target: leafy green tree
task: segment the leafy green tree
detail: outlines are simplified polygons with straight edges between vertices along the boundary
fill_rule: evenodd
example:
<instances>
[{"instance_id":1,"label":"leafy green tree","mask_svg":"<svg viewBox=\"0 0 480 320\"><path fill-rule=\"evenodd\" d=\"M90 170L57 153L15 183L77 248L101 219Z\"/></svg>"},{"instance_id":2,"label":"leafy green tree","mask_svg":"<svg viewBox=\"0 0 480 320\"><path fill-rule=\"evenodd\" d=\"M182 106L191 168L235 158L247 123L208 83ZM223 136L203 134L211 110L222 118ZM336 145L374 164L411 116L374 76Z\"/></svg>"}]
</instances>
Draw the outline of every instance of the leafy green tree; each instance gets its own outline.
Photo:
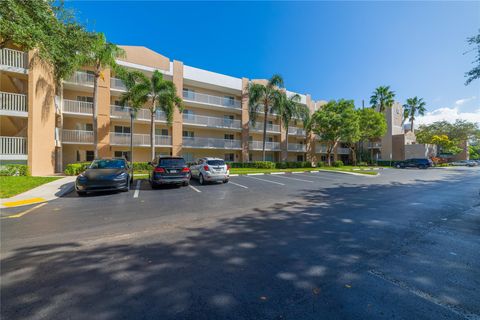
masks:
<instances>
[{"instance_id":1,"label":"leafy green tree","mask_svg":"<svg viewBox=\"0 0 480 320\"><path fill-rule=\"evenodd\" d=\"M394 102L395 94L394 92L390 90L390 86L381 86L377 88L376 88L371 97L370 98L370 103L373 109L377 110L379 112L383 113L387 108L391 108L392 107Z\"/></svg>"},{"instance_id":2,"label":"leafy green tree","mask_svg":"<svg viewBox=\"0 0 480 320\"><path fill-rule=\"evenodd\" d=\"M462 148L459 147L457 142L454 142L456 141L450 139L447 135L433 135L431 143L436 145L440 147L442 153L447 153L456 154L462 151Z\"/></svg>"},{"instance_id":3,"label":"leafy green tree","mask_svg":"<svg viewBox=\"0 0 480 320\"><path fill-rule=\"evenodd\" d=\"M281 92L279 96L279 102L277 112L278 117L280 117L281 121L286 132L286 147L288 151L288 133L290 122L298 117L301 98L300 95L296 94L292 95L293 96L288 97L285 92Z\"/></svg>"},{"instance_id":4,"label":"leafy green tree","mask_svg":"<svg viewBox=\"0 0 480 320\"><path fill-rule=\"evenodd\" d=\"M313 132L319 135L321 140L325 142L327 146L327 164L331 166L331 155L340 141L345 138L353 131L355 126L358 126L358 122L356 117L354 104L352 100L344 100L342 99L337 101L330 101L320 109L315 112L312 116L312 124L311 124Z\"/></svg>"},{"instance_id":5,"label":"leafy green tree","mask_svg":"<svg viewBox=\"0 0 480 320\"><path fill-rule=\"evenodd\" d=\"M360 141L367 141L371 142L380 139L386 133L387 129L387 124L384 115L370 108L358 109L359 116L360 136ZM370 148L371 155L371 161L373 161L373 148ZM362 148L363 150L363 143Z\"/></svg>"},{"instance_id":6,"label":"leafy green tree","mask_svg":"<svg viewBox=\"0 0 480 320\"><path fill-rule=\"evenodd\" d=\"M267 118L270 110L278 110L280 105L281 95L280 89L284 86L283 78L279 75L275 74L269 79L266 85L260 83L250 82L247 89L249 101L249 114L252 125L255 126L257 119L257 113L262 107L264 115L262 157L263 161L265 161L266 130L267 128Z\"/></svg>"},{"instance_id":7,"label":"leafy green tree","mask_svg":"<svg viewBox=\"0 0 480 320\"><path fill-rule=\"evenodd\" d=\"M421 125L416 133L416 137L417 141L421 143L432 144L433 138L434 136L447 135L449 139L454 140L458 142L469 140L477 140L480 136L478 125L474 123L463 120L456 120L455 123L450 123L446 121L440 121L427 125Z\"/></svg>"},{"instance_id":8,"label":"leafy green tree","mask_svg":"<svg viewBox=\"0 0 480 320\"><path fill-rule=\"evenodd\" d=\"M172 125L175 108L178 108L180 112L183 112L183 101L177 94L177 88L173 82L164 79L162 74L156 69L150 79L142 74L121 74L120 76L126 81L127 91L122 97L122 102L133 102L133 107L138 108L147 103L151 115L150 124L150 135L151 157L153 160L155 157L155 117L158 110L161 110L165 113L168 126Z\"/></svg>"},{"instance_id":9,"label":"leafy green tree","mask_svg":"<svg viewBox=\"0 0 480 320\"><path fill-rule=\"evenodd\" d=\"M70 77L81 64L82 57L86 54L90 45L90 37L84 26L75 21L72 11L65 9L62 2L51 0L40 1L36 0L2 0L0 7L0 49L4 48L7 44L12 43L27 51L35 49L39 57L52 65L55 79L59 85L63 79Z\"/></svg>"},{"instance_id":10,"label":"leafy green tree","mask_svg":"<svg viewBox=\"0 0 480 320\"><path fill-rule=\"evenodd\" d=\"M412 132L414 132L414 122L416 114L424 116L426 109L425 107L426 105L422 98L419 98L415 96L415 97L407 99L406 104L403 105L404 110L404 114L403 116L404 120L409 120L410 122L411 127L410 127Z\"/></svg>"},{"instance_id":11,"label":"leafy green tree","mask_svg":"<svg viewBox=\"0 0 480 320\"><path fill-rule=\"evenodd\" d=\"M97 126L98 118L98 82L100 77L103 77L103 73L104 69L109 68L115 69L117 65L116 60L117 58L125 56L125 51L114 44L107 41L103 33L92 33L90 36L90 45L88 54L84 55L81 62L85 65L93 67L94 82L93 91L93 110L92 114L93 120L93 129L94 151L95 157L98 157L98 130Z\"/></svg>"},{"instance_id":12,"label":"leafy green tree","mask_svg":"<svg viewBox=\"0 0 480 320\"><path fill-rule=\"evenodd\" d=\"M475 47L470 51L475 51L476 53L475 60L472 62L474 66L470 71L466 72L465 76L467 79L464 85L468 85L473 81L480 78L480 29L479 32L476 36L473 36L467 39L468 44Z\"/></svg>"},{"instance_id":13,"label":"leafy green tree","mask_svg":"<svg viewBox=\"0 0 480 320\"><path fill-rule=\"evenodd\" d=\"M470 159L479 160L480 158L480 145L476 144L478 145L470 145L469 148L469 155Z\"/></svg>"},{"instance_id":14,"label":"leafy green tree","mask_svg":"<svg viewBox=\"0 0 480 320\"><path fill-rule=\"evenodd\" d=\"M345 118L344 119L344 123L342 133L341 141L347 145L350 151L352 158L353 165L357 165L356 151L356 147L361 138L360 121L359 123L360 117L359 110L355 110L355 108L353 113L349 108L348 111L344 113Z\"/></svg>"}]
</instances>

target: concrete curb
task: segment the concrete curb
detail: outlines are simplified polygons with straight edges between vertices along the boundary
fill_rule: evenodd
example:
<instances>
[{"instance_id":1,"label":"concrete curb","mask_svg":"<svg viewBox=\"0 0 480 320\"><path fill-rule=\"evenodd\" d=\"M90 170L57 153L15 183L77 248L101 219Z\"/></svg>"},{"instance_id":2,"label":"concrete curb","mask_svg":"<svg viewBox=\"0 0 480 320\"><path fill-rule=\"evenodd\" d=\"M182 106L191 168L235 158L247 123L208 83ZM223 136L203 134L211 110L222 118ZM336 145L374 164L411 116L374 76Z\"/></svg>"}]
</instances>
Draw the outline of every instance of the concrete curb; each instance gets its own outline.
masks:
<instances>
[{"instance_id":1,"label":"concrete curb","mask_svg":"<svg viewBox=\"0 0 480 320\"><path fill-rule=\"evenodd\" d=\"M74 187L74 182L77 176L69 176L50 182L27 191L21 194L14 196L10 198L0 199L0 207L1 209L18 207L46 202L53 200L63 196L73 191Z\"/></svg>"}]
</instances>

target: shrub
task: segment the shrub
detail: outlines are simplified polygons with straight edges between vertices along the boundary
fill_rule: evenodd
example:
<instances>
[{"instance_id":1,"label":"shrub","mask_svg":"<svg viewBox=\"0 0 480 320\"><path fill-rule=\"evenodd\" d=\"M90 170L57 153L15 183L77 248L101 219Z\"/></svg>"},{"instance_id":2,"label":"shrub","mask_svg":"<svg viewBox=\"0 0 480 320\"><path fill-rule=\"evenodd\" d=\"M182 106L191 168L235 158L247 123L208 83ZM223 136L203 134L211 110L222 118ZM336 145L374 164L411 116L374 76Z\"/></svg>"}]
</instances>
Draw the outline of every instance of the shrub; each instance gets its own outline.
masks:
<instances>
[{"instance_id":1,"label":"shrub","mask_svg":"<svg viewBox=\"0 0 480 320\"><path fill-rule=\"evenodd\" d=\"M65 169L64 172L66 175L77 175L85 171L90 164L90 162L78 162L80 163L76 163L68 164Z\"/></svg>"},{"instance_id":2,"label":"shrub","mask_svg":"<svg viewBox=\"0 0 480 320\"><path fill-rule=\"evenodd\" d=\"M140 171L149 171L152 167L147 163L149 162L133 162L133 170L137 172Z\"/></svg>"},{"instance_id":3,"label":"shrub","mask_svg":"<svg viewBox=\"0 0 480 320\"><path fill-rule=\"evenodd\" d=\"M377 163L378 166L392 166L395 161L383 160L378 160Z\"/></svg>"},{"instance_id":4,"label":"shrub","mask_svg":"<svg viewBox=\"0 0 480 320\"><path fill-rule=\"evenodd\" d=\"M285 162L279 162L277 163L276 164L276 169L286 169L287 167L287 163Z\"/></svg>"},{"instance_id":5,"label":"shrub","mask_svg":"<svg viewBox=\"0 0 480 320\"><path fill-rule=\"evenodd\" d=\"M317 167L324 167L325 166L325 162L321 161L319 162L317 162Z\"/></svg>"},{"instance_id":6,"label":"shrub","mask_svg":"<svg viewBox=\"0 0 480 320\"><path fill-rule=\"evenodd\" d=\"M0 167L0 176L28 176L29 174L29 169L27 165L17 164L7 164Z\"/></svg>"},{"instance_id":7,"label":"shrub","mask_svg":"<svg viewBox=\"0 0 480 320\"><path fill-rule=\"evenodd\" d=\"M356 165L361 166L368 166L368 163L366 162L358 162L358 164Z\"/></svg>"},{"instance_id":8,"label":"shrub","mask_svg":"<svg viewBox=\"0 0 480 320\"><path fill-rule=\"evenodd\" d=\"M332 167L340 167L344 165L343 162L344 161L338 160L334 161L333 161L332 165L334 166Z\"/></svg>"}]
</instances>

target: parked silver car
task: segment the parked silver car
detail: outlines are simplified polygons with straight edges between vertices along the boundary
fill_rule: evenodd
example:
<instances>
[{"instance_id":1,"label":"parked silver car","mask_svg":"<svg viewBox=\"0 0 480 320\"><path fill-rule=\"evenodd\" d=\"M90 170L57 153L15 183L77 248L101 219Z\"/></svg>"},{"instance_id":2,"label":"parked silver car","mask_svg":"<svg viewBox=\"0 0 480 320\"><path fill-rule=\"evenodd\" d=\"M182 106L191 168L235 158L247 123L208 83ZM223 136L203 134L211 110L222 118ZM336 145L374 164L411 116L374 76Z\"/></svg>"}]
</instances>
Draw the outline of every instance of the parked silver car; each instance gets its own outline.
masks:
<instances>
[{"instance_id":1,"label":"parked silver car","mask_svg":"<svg viewBox=\"0 0 480 320\"><path fill-rule=\"evenodd\" d=\"M450 164L453 166L464 166L473 167L478 165L478 163L476 161L472 160L462 160L458 161L452 162Z\"/></svg>"},{"instance_id":2,"label":"parked silver car","mask_svg":"<svg viewBox=\"0 0 480 320\"><path fill-rule=\"evenodd\" d=\"M209 182L220 182L227 183L229 180L229 172L230 168L223 159L206 157L200 159L194 164L190 166L190 169L192 178L198 179L201 185L205 184Z\"/></svg>"}]
</instances>

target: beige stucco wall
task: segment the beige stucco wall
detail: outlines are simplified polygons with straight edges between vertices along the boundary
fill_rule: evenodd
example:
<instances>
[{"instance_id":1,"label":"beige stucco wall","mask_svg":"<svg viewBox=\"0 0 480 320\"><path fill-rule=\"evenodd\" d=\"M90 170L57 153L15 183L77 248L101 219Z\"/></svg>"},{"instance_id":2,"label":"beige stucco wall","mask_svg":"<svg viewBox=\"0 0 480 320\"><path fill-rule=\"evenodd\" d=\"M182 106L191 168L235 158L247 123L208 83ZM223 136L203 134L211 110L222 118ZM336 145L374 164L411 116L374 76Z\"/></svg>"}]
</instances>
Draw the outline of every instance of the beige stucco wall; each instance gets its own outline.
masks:
<instances>
[{"instance_id":1,"label":"beige stucco wall","mask_svg":"<svg viewBox=\"0 0 480 320\"><path fill-rule=\"evenodd\" d=\"M248 90L248 86L249 80L246 78L242 78L242 91L241 104L242 108L241 119L242 130L241 137L242 144L241 161L244 162L248 162L249 158L249 147L248 143L249 137L249 107Z\"/></svg>"},{"instance_id":2,"label":"beige stucco wall","mask_svg":"<svg viewBox=\"0 0 480 320\"><path fill-rule=\"evenodd\" d=\"M120 45L119 47L125 50L126 56L118 60L121 60L133 63L147 66L162 70L169 70L170 62L168 58L160 54L145 47L141 46L130 46Z\"/></svg>"}]
</instances>

